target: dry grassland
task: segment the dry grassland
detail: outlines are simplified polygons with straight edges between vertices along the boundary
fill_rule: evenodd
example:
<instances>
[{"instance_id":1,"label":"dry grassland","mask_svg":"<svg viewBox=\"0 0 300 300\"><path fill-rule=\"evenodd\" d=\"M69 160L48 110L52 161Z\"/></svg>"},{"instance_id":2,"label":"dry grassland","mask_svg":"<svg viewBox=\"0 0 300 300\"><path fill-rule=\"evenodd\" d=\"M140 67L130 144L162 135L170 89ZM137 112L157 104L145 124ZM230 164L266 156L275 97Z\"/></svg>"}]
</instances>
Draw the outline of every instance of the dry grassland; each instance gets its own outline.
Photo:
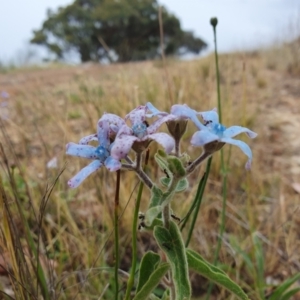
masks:
<instances>
[{"instance_id":1,"label":"dry grassland","mask_svg":"<svg viewBox=\"0 0 300 300\"><path fill-rule=\"evenodd\" d=\"M17 195L34 236L39 230L30 206L30 200L37 214L47 185L52 183L61 168L66 167L50 195L41 225L43 241L40 251L48 254L49 262L43 254L44 268L51 270L49 278L58 299L73 299L77 293L77 299L97 299L114 275L110 268L113 264L113 238L112 234L115 174L102 169L85 181L79 188L72 190L67 187L67 180L88 163L86 159L65 156L65 146L68 141L78 142L81 137L95 132L97 121L104 112L116 113L123 117L136 106L150 101L160 109L167 111L173 103L185 103L199 111L208 110L217 106L217 102L214 61L212 56L192 61L168 60L167 73L160 62L147 62L106 66L88 64L74 67L60 66L12 71L0 75L0 90L4 90L11 94L6 108L2 108L1 141L16 183ZM226 228L219 259L227 273L248 292L251 299L261 299L260 289L268 284L264 294L272 292L272 287L300 271L300 137L300 80L295 57L288 58L282 49L263 52L237 53L220 56L221 90L224 126L243 125L258 133L258 137L253 140L240 137L250 145L254 157L251 172L245 170L246 157L236 147L224 146L225 156L229 161L228 187ZM213 158L213 165L191 244L192 248L199 251L206 259L212 261L218 234L222 201L221 191L220 156L217 152ZM127 272L130 265L131 221L136 194L137 179L134 174L122 172L121 207L124 212L120 221L121 231L121 268ZM190 188L176 199L173 209L177 216L184 217L196 192L197 183L205 171L203 166L190 176ZM10 184L2 155L0 172L13 212L15 197ZM192 274L195 300L204 294L209 284L202 278ZM156 247L155 242L148 233L139 233L139 253ZM184 139L184 148L193 158L200 154L201 149L190 146L189 141L194 129L191 123ZM157 148L153 143L150 148L149 172L152 178L157 178L161 175L152 158ZM11 288L8 274L0 267L0 286L8 292ZM2 264L11 264L6 244L2 239L0 246ZM225 291L215 287L211 299L234 299ZM24 230L16 213L13 219L22 237ZM58 168L47 168L47 162L57 157ZM148 192L143 195L142 209L147 206ZM113 299L108 288L103 299Z\"/></svg>"}]
</instances>

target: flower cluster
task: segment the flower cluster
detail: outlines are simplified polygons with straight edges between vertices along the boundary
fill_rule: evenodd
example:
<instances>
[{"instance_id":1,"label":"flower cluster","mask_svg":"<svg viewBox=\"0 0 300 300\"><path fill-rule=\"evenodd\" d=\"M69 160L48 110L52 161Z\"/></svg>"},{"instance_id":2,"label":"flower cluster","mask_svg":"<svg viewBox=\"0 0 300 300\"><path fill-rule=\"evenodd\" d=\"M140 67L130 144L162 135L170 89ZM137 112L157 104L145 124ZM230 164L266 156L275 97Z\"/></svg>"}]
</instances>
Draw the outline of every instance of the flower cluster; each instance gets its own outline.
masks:
<instances>
[{"instance_id":1,"label":"flower cluster","mask_svg":"<svg viewBox=\"0 0 300 300\"><path fill-rule=\"evenodd\" d=\"M97 126L97 133L85 137L80 140L78 144L72 143L67 144L67 154L91 159L93 160L89 165L85 167L68 182L69 186L74 188L81 184L84 179L104 165L110 171L115 171L123 168L131 170L136 170L139 175L142 175L136 167L137 163L128 156L131 149L138 155L148 148L149 144L153 141L159 143L167 154L173 153L176 156L180 156L180 141L186 129L188 120L192 121L195 125L197 130L193 135L190 142L194 146L202 146L207 157L217 151L226 143L238 146L248 158L246 168L250 169L252 158L252 153L250 148L246 143L232 138L241 133L245 133L251 138L255 138L257 134L247 128L239 126L234 126L227 128L223 125L219 123L218 113L214 110L203 112L198 112L186 105L181 105L177 104L172 106L170 113L160 111L150 103L139 106L126 115L124 119L114 114L106 113L99 120ZM157 132L163 123L166 123L170 134L162 132ZM149 125L147 120L157 116L157 119ZM95 140L98 144L96 147L88 144ZM199 116L203 119L200 122Z\"/></svg>"}]
</instances>

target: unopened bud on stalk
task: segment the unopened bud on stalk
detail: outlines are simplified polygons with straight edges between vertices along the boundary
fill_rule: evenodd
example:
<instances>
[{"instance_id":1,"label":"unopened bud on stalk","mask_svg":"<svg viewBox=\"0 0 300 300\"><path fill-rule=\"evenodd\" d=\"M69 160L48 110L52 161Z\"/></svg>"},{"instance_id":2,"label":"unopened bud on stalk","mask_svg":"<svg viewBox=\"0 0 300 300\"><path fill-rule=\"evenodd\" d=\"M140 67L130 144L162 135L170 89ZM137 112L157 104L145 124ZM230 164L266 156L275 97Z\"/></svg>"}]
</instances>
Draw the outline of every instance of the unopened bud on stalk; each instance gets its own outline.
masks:
<instances>
[{"instance_id":1,"label":"unopened bud on stalk","mask_svg":"<svg viewBox=\"0 0 300 300\"><path fill-rule=\"evenodd\" d=\"M173 120L166 122L169 132L175 140L176 141L180 141L186 130L188 121L186 120L179 119L177 120Z\"/></svg>"},{"instance_id":2,"label":"unopened bud on stalk","mask_svg":"<svg viewBox=\"0 0 300 300\"><path fill-rule=\"evenodd\" d=\"M212 17L210 20L210 24L215 28L216 27L218 23L218 19L216 17Z\"/></svg>"}]
</instances>

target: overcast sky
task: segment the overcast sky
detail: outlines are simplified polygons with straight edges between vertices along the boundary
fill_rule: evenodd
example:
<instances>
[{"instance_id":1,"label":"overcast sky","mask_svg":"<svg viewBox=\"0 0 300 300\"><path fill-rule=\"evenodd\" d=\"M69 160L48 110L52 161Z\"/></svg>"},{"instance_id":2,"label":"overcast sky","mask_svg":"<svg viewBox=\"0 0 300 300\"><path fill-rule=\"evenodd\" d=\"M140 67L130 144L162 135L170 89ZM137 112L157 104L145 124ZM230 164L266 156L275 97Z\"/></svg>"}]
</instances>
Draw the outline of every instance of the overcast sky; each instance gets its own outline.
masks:
<instances>
[{"instance_id":1,"label":"overcast sky","mask_svg":"<svg viewBox=\"0 0 300 300\"><path fill-rule=\"evenodd\" d=\"M192 30L199 37L207 42L212 50L213 42L212 28L209 23L210 18L215 15L219 20L218 29L218 46L220 51L241 50L247 48L253 48L263 46L267 43L276 40L282 40L289 35L288 29L291 25L295 27L300 18L300 0L160 0L159 2L164 5L180 19L182 26L184 30ZM55 9L60 6L63 6L74 2L69 0L0 0L1 17L0 20L0 61L8 61L12 59L17 59L25 55L28 50L26 44L32 35L32 29L39 29L46 16L46 12L47 8ZM299 31L296 33L300 34L300 27Z\"/></svg>"}]
</instances>

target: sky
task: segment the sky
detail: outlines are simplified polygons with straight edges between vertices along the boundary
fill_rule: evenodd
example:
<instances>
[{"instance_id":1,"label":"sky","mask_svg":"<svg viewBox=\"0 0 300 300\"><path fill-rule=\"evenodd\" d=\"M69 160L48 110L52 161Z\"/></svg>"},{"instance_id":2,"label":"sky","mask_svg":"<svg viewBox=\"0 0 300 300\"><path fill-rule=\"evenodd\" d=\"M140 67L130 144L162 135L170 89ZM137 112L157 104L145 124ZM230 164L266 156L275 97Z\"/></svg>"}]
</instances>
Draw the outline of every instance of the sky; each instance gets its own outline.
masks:
<instances>
[{"instance_id":1,"label":"sky","mask_svg":"<svg viewBox=\"0 0 300 300\"><path fill-rule=\"evenodd\" d=\"M275 41L282 41L287 38L292 38L296 34L300 35L300 0L159 0L159 3L167 7L167 9L178 17L184 30L191 30L199 37L209 44L208 50L213 51L213 39L212 28L209 22L211 17L217 17L219 21L217 29L218 39L218 49L222 52L247 49L253 49L264 46ZM31 48L41 56L45 56L46 52L42 50L42 47L29 47L28 42L32 35L33 29L39 29L46 17L47 8L56 9L60 6L64 6L73 2L72 0L9 0L11 1L0 0L1 15L0 22L0 62L8 62L13 60L17 63L22 63L28 58Z\"/></svg>"}]
</instances>

